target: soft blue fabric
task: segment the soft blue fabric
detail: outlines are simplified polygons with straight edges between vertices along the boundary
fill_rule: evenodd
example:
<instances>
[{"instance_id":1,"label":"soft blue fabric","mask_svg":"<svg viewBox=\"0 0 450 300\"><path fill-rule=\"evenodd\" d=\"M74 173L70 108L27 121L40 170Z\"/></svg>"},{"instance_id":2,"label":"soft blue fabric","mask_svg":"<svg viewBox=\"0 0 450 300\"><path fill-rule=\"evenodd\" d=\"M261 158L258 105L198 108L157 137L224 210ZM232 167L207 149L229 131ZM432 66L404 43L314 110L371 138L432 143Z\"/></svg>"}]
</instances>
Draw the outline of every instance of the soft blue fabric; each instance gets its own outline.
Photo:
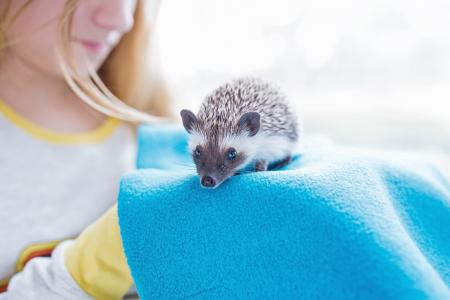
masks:
<instances>
[{"instance_id":1,"label":"soft blue fabric","mask_svg":"<svg viewBox=\"0 0 450 300\"><path fill-rule=\"evenodd\" d=\"M139 130L139 152L138 167L149 169L133 171L122 178L119 199L119 219L125 251L140 296L144 299L379 299L450 299L450 184L437 171L422 158L403 154L373 152L337 147L311 147L285 170L262 172L235 176L215 190L201 189L187 150L186 133L179 127L144 127Z\"/></svg>"}]
</instances>

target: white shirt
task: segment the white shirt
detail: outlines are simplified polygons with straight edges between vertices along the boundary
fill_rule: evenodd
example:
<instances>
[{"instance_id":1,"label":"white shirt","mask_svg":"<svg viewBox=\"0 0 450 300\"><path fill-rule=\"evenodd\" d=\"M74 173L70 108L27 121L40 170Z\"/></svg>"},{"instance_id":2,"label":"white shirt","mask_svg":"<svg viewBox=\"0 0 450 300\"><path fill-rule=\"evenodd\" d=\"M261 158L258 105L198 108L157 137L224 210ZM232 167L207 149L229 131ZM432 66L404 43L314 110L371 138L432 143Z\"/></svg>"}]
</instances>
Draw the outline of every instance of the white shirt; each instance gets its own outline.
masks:
<instances>
[{"instance_id":1,"label":"white shirt","mask_svg":"<svg viewBox=\"0 0 450 300\"><path fill-rule=\"evenodd\" d=\"M22 269L25 260L38 253L42 253L55 245L51 242L73 238L100 216L116 202L120 177L123 173L133 169L135 165L135 139L132 127L110 117L98 128L92 131L78 134L61 134L39 127L20 116L0 100L0 283Z\"/></svg>"}]
</instances>

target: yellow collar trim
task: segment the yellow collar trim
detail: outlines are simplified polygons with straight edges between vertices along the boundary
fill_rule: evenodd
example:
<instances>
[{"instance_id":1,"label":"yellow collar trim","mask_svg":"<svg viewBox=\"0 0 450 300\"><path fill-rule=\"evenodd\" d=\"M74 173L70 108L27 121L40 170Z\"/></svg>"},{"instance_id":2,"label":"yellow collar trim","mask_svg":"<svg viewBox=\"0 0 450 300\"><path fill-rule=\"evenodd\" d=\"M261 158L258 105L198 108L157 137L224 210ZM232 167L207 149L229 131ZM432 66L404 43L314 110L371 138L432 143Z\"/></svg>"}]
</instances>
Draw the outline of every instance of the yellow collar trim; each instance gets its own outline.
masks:
<instances>
[{"instance_id":1,"label":"yellow collar trim","mask_svg":"<svg viewBox=\"0 0 450 300\"><path fill-rule=\"evenodd\" d=\"M120 123L120 121L109 116L104 123L94 130L80 133L62 133L43 128L29 121L20 115L0 99L0 112L12 123L25 131L34 137L55 144L82 144L99 142L109 137L113 133Z\"/></svg>"}]
</instances>

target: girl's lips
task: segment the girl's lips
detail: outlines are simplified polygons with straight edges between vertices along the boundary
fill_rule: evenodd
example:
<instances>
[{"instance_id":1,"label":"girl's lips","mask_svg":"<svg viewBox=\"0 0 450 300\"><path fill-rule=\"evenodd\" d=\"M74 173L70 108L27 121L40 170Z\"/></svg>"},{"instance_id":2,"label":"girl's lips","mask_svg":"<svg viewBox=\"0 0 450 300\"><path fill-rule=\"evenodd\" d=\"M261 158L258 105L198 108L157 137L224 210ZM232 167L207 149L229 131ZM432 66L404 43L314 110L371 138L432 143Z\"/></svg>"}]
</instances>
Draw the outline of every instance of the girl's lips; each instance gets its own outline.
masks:
<instances>
[{"instance_id":1,"label":"girl's lips","mask_svg":"<svg viewBox=\"0 0 450 300\"><path fill-rule=\"evenodd\" d=\"M96 42L84 40L76 40L80 43L89 51L91 52L98 53L105 51L107 48L107 44L103 43Z\"/></svg>"}]
</instances>

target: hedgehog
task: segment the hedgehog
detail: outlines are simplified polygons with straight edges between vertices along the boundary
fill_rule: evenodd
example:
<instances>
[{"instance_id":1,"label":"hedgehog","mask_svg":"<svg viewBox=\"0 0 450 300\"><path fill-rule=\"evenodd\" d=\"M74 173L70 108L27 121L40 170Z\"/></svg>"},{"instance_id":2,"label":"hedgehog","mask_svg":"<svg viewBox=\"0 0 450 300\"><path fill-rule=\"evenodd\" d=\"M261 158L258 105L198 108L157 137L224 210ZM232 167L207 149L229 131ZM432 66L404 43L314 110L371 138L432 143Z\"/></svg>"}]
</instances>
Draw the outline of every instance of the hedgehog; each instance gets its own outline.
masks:
<instances>
[{"instance_id":1,"label":"hedgehog","mask_svg":"<svg viewBox=\"0 0 450 300\"><path fill-rule=\"evenodd\" d=\"M273 168L280 168L291 162L292 152L299 136L299 124L298 117L284 95L275 85L256 77L246 77L233 80L220 86L207 95L201 105L197 115L186 109L181 110L180 114L184 128L189 134L189 146L200 180L201 186L205 188L216 188L227 179L244 169L249 167L255 171L266 171L269 165Z\"/></svg>"}]
</instances>

